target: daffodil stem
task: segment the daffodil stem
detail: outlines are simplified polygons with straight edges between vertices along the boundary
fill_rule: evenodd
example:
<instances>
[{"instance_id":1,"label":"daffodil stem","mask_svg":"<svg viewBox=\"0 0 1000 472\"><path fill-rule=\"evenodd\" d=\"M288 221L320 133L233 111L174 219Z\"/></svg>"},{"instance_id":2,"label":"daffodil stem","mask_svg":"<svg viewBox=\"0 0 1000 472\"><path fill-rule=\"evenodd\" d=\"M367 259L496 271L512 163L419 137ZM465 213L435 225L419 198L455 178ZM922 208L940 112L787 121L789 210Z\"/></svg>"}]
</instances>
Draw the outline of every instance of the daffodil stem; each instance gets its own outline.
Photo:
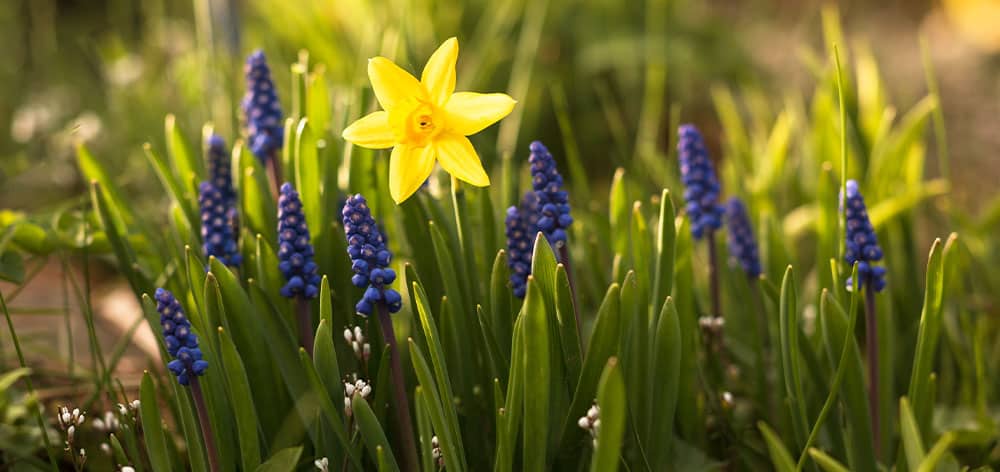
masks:
<instances>
[{"instance_id":1,"label":"daffodil stem","mask_svg":"<svg viewBox=\"0 0 1000 472\"><path fill-rule=\"evenodd\" d=\"M221 470L218 463L218 455L204 397L200 384L198 376L192 374L189 377L192 396L194 400L200 426L209 462L209 467L212 472L217 472Z\"/></svg>"},{"instance_id":2,"label":"daffodil stem","mask_svg":"<svg viewBox=\"0 0 1000 472\"><path fill-rule=\"evenodd\" d=\"M299 335L302 347L304 347L307 353L312 356L314 344L314 332L312 322L312 317L310 309L310 304L309 300L303 297L299 296L294 301L299 330Z\"/></svg>"},{"instance_id":3,"label":"daffodil stem","mask_svg":"<svg viewBox=\"0 0 1000 472\"><path fill-rule=\"evenodd\" d=\"M575 287L571 269L570 254L569 256L568 246L566 242L557 243L560 262L565 268L570 289L571 297L576 324L577 333L580 344L581 352L583 351L581 321L579 312Z\"/></svg>"},{"instance_id":4,"label":"daffodil stem","mask_svg":"<svg viewBox=\"0 0 1000 472\"><path fill-rule=\"evenodd\" d=\"M390 363L394 400L392 409L396 415L395 432L402 450L404 471L419 471L419 463L413 433L404 377L399 355L399 350L388 308L384 302L378 302L377 307L380 327L383 335L383 340L389 347Z\"/></svg>"},{"instance_id":5,"label":"daffodil stem","mask_svg":"<svg viewBox=\"0 0 1000 472\"><path fill-rule=\"evenodd\" d=\"M864 285L866 326L866 348L869 367L868 371L869 389L869 405L872 422L872 430L876 459L881 457L880 451L881 447L879 395L879 358L875 292L872 286L872 282L869 278Z\"/></svg>"}]
</instances>

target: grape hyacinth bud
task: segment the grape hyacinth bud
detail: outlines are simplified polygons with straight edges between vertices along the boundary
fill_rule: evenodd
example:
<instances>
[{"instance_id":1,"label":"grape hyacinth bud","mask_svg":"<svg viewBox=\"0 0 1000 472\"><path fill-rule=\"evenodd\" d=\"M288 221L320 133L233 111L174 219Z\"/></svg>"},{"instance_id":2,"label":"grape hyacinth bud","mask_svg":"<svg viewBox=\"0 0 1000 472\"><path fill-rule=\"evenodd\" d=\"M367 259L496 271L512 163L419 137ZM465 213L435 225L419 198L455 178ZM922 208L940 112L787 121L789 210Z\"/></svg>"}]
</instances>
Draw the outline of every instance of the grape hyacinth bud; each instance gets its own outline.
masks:
<instances>
[{"instance_id":1,"label":"grape hyacinth bud","mask_svg":"<svg viewBox=\"0 0 1000 472\"><path fill-rule=\"evenodd\" d=\"M728 232L728 245L731 256L735 258L749 277L756 278L762 273L757 244L745 205L740 199L733 197L728 202L726 208L726 220Z\"/></svg>"},{"instance_id":2,"label":"grape hyacinth bud","mask_svg":"<svg viewBox=\"0 0 1000 472\"><path fill-rule=\"evenodd\" d=\"M189 385L191 377L203 375L207 369L208 365L207 361L202 360L202 354L198 346L197 336L191 331L191 323L186 317L180 304L172 293L162 288L158 288L155 293L155 298L157 302L157 311L160 315L160 321L168 353L175 358L168 363L168 369L174 374L181 385Z\"/></svg>"},{"instance_id":3,"label":"grape hyacinth bud","mask_svg":"<svg viewBox=\"0 0 1000 472\"><path fill-rule=\"evenodd\" d=\"M870 221L863 198L859 190L858 183L854 180L848 180L846 184L846 198L842 198L842 206L845 212L846 222L846 250L844 256L846 262L852 265L857 262L858 266L859 286L864 287L866 283L877 292L881 291L886 285L885 279L886 269L873 264L883 258L883 252L878 243L874 229ZM853 280L849 277L846 283L849 291L853 288Z\"/></svg>"},{"instance_id":4,"label":"grape hyacinth bud","mask_svg":"<svg viewBox=\"0 0 1000 472\"><path fill-rule=\"evenodd\" d=\"M263 162L268 162L283 146L284 132L281 109L264 53L259 49L249 56L244 67L247 90L242 100L242 108L249 146L254 155Z\"/></svg>"},{"instance_id":5,"label":"grape hyacinth bud","mask_svg":"<svg viewBox=\"0 0 1000 472\"><path fill-rule=\"evenodd\" d=\"M318 295L321 278L317 272L318 268L313 259L314 252L298 192L288 182L281 186L278 201L278 248L279 268L287 282L279 291L282 296L288 298L300 296L307 298L314 298Z\"/></svg>"},{"instance_id":6,"label":"grape hyacinth bud","mask_svg":"<svg viewBox=\"0 0 1000 472\"><path fill-rule=\"evenodd\" d=\"M510 279L514 295L522 299L526 292L526 281L531 269L534 241L538 231L537 221L539 220L537 192L529 191L523 197L520 206L512 206L508 208L505 223L506 227L508 266L510 270Z\"/></svg>"},{"instance_id":7,"label":"grape hyacinth bud","mask_svg":"<svg viewBox=\"0 0 1000 472\"><path fill-rule=\"evenodd\" d=\"M377 303L384 302L390 313L397 313L402 307L401 294L388 286L396 279L396 272L389 267L392 255L388 249L385 238L377 226L365 199L361 193L348 197L342 210L343 224L348 246L347 250L352 262L352 284L359 288L366 288L362 299L356 305L356 312L363 315L371 315Z\"/></svg>"},{"instance_id":8,"label":"grape hyacinth bud","mask_svg":"<svg viewBox=\"0 0 1000 472\"><path fill-rule=\"evenodd\" d=\"M573 222L570 212L567 192L562 190L563 180L556 167L555 160L544 145L539 141L535 141L530 144L530 152L529 161L531 168L533 188L537 197L537 209L538 215L537 228L544 233L548 241L553 245L566 242L567 236L566 231Z\"/></svg>"},{"instance_id":9,"label":"grape hyacinth bud","mask_svg":"<svg viewBox=\"0 0 1000 472\"><path fill-rule=\"evenodd\" d=\"M722 223L723 209L718 203L720 188L713 165L710 160L701 135L695 126L688 124L679 127L678 155L682 180L685 186L684 198L686 202L686 211L690 219L692 236L696 239L701 239L705 232L719 229Z\"/></svg>"},{"instance_id":10,"label":"grape hyacinth bud","mask_svg":"<svg viewBox=\"0 0 1000 472\"><path fill-rule=\"evenodd\" d=\"M595 404L588 409L585 415L578 419L578 426L588 432L592 438L593 444L596 448L600 430L600 408Z\"/></svg>"},{"instance_id":11,"label":"grape hyacinth bud","mask_svg":"<svg viewBox=\"0 0 1000 472\"><path fill-rule=\"evenodd\" d=\"M231 155L226 151L225 143L222 137L213 133L207 140L207 164L209 175L209 180L214 187L221 193L228 206L233 207L236 201L236 194L233 186L231 162Z\"/></svg>"},{"instance_id":12,"label":"grape hyacinth bud","mask_svg":"<svg viewBox=\"0 0 1000 472\"><path fill-rule=\"evenodd\" d=\"M354 394L356 393L363 398L367 398L370 394L372 390L370 385L363 380L357 379L355 374L353 381L344 381L344 391L345 397L344 401L345 411L345 415L350 416L352 415L352 407L351 402Z\"/></svg>"},{"instance_id":13,"label":"grape hyacinth bud","mask_svg":"<svg viewBox=\"0 0 1000 472\"><path fill-rule=\"evenodd\" d=\"M235 208L231 207L218 188L209 182L202 182L199 188L199 202L201 214L201 234L203 243L202 250L205 257L213 256L225 265L232 267L239 267L243 257L239 254L233 219L235 212Z\"/></svg>"}]
</instances>

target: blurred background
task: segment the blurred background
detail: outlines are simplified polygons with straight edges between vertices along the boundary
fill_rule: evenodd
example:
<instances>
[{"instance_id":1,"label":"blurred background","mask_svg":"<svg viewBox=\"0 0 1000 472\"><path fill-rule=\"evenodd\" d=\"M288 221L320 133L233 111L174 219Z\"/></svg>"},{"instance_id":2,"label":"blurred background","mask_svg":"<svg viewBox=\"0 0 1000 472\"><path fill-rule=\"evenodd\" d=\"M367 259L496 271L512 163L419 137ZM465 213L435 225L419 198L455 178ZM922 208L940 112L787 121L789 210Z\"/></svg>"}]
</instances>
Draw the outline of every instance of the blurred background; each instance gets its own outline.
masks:
<instances>
[{"instance_id":1,"label":"blurred background","mask_svg":"<svg viewBox=\"0 0 1000 472\"><path fill-rule=\"evenodd\" d=\"M916 152L926 153L926 182L950 171L951 195L942 213L987 223L1000 221L1000 199L995 196L1000 173L1000 0L902 0L825 2L789 0L503 0L438 1L434 0L6 0L0 11L0 41L8 58L0 63L0 285L31 359L46 380L39 394L43 401L78 392L79 366L89 364L87 343L103 346L127 389L149 363L157 349L128 289L104 258L78 257L93 248L79 214L62 210L83 207L90 201L76 161L76 143L84 142L109 170L135 208L167 221L163 196L143 149L144 142L164 150L164 117L170 113L189 142L198 142L203 124L210 121L229 143L239 137L238 103L243 90L242 63L258 47L267 53L281 97L291 97L291 67L307 49L309 63L330 90L331 121L325 132L336 140L343 125L338 117L358 116L362 110L350 109L367 87L366 58L383 54L413 72L446 37L458 36L462 50L458 66L458 90L505 91L522 103L512 116L473 139L487 164L497 168L499 155L524 155L529 141L543 139L556 156L577 155L585 173L569 171L574 198L602 201L617 166L658 189L676 180L676 163L670 159L676 120L695 123L704 131L713 155L731 174L762 154L789 155L789 163L836 161L837 144L814 146L835 129L830 46L838 42L849 76L852 120L860 118L856 149L863 150L884 133L877 116L905 123L910 111L920 112ZM44 227L55 227L70 250L52 257L22 246L32 257L9 259L4 251L16 222L26 217ZM929 69L936 75L951 165L939 165L938 133L924 135ZM813 195L801 172L785 172L784 180L764 179L754 198L766 203L768 195ZM785 234L802 234L798 208L783 204L768 211L782 216ZM990 312L999 281L994 276L969 298ZM0 368L14 366L7 330L0 330ZM919 228L918 249L947 230ZM918 287L923 260L901 269ZM999 254L987 235L976 254ZM874 197L885 199L902 190L884 186ZM927 187L927 195L946 193L947 184ZM82 319L96 319L98 329L88 333ZM19 442L3 435L0 446Z\"/></svg>"},{"instance_id":2,"label":"blurred background","mask_svg":"<svg viewBox=\"0 0 1000 472\"><path fill-rule=\"evenodd\" d=\"M826 61L822 9L838 11L847 47L872 55L892 95L887 101L905 111L927 93L919 39L924 36L939 81L956 183L955 200L975 212L982 204L977 189L995 187L1000 139L994 120L1000 113L1000 11L999 0L922 0L821 2L778 0L713 1L653 0L645 3L610 0L489 1L441 2L430 0L353 1L205 0L191 2L160 0L8 0L0 13L0 40L8 46L0 70L0 200L6 208L34 210L60 204L85 189L73 160L75 140L86 141L94 154L113 162L119 178L140 200L152 173L142 153L141 143L162 141L163 115L173 113L188 136L197 136L203 122L210 121L231 141L237 122L236 109L242 89L241 64L248 51L265 49L284 97L290 94L289 66L307 48L313 63L323 64L333 88L366 85L363 59L376 54L392 55L405 67L416 70L437 44L453 34L461 41L460 87L507 91L531 106L521 107L520 130L500 144L520 148L535 138L559 141L553 103L563 100L579 136L581 156L593 175L611 175L615 162L628 154L644 108L647 62L656 61L666 89L652 93L661 113L679 106L685 121L695 121L711 136L720 128L712 104L712 86L722 84L751 101L799 100L815 81L818 66ZM670 147L668 130L652 130L661 149ZM514 65L518 47L532 50L529 63Z\"/></svg>"}]
</instances>

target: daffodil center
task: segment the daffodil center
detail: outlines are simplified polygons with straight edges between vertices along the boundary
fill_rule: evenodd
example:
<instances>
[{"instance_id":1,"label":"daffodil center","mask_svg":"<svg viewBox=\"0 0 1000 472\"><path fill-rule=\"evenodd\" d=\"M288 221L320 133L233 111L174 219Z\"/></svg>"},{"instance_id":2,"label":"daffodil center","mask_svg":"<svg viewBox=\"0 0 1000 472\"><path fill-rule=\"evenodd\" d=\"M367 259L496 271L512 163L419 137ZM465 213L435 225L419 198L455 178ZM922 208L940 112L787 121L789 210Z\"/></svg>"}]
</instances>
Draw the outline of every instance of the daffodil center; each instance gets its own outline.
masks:
<instances>
[{"instance_id":1,"label":"daffodil center","mask_svg":"<svg viewBox=\"0 0 1000 472\"><path fill-rule=\"evenodd\" d=\"M398 143L423 146L443 129L443 113L431 104L416 98L409 98L395 104L389 112L389 122Z\"/></svg>"}]
</instances>

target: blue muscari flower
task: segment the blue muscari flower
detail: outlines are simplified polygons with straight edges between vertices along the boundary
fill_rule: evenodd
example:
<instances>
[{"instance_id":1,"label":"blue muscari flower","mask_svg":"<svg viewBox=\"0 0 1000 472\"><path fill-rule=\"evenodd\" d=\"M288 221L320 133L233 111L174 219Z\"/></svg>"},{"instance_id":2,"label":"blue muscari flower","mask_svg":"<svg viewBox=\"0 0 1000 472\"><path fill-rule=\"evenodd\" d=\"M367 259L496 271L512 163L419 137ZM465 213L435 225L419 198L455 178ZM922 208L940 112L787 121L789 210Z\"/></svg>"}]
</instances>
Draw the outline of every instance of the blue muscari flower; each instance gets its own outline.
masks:
<instances>
[{"instance_id":1,"label":"blue muscari flower","mask_svg":"<svg viewBox=\"0 0 1000 472\"><path fill-rule=\"evenodd\" d=\"M155 295L157 303L157 311L160 315L160 322L168 353L175 358L168 363L169 370L174 374L181 385L189 385L190 377L203 375L208 367L208 363L202 359L202 354L198 346L197 336L191 331L191 323L186 317L180 304L172 293L162 288L157 288Z\"/></svg>"},{"instance_id":2,"label":"blue muscari flower","mask_svg":"<svg viewBox=\"0 0 1000 472\"><path fill-rule=\"evenodd\" d=\"M855 180L848 180L846 184L846 199L842 198L842 205L845 211L846 221L846 250L844 256L847 263L852 265L858 262L858 274L861 279L859 286L863 287L866 283L877 292L883 290L886 284L885 280L886 268L873 264L883 258L883 252L878 243L875 232L866 210L866 205ZM852 289L853 281L849 276L847 282L848 289Z\"/></svg>"},{"instance_id":3,"label":"blue muscari flower","mask_svg":"<svg viewBox=\"0 0 1000 472\"><path fill-rule=\"evenodd\" d=\"M384 303L390 313L397 313L402 307L402 297L395 289L388 287L396 278L396 272L389 267L392 255L387 246L386 238L375 222L365 198L360 193L348 197L342 210L344 230L348 245L347 250L352 262L352 282L356 287L365 289L363 297L356 305L356 311L363 315L371 315L377 303Z\"/></svg>"},{"instance_id":4,"label":"blue muscari flower","mask_svg":"<svg viewBox=\"0 0 1000 472\"><path fill-rule=\"evenodd\" d=\"M727 240L730 253L739 263L748 276L755 278L761 274L761 268L757 244L746 208L742 201L736 197L731 197L726 207L726 220L728 232Z\"/></svg>"},{"instance_id":5,"label":"blue muscari flower","mask_svg":"<svg viewBox=\"0 0 1000 472\"><path fill-rule=\"evenodd\" d=\"M510 270L510 279L514 294L519 298L524 298L526 291L526 281L531 269L534 241L538 231L538 223L539 217L537 192L529 191L524 196L519 206L512 206L508 208L505 223L506 227L508 266Z\"/></svg>"},{"instance_id":6,"label":"blue muscari flower","mask_svg":"<svg viewBox=\"0 0 1000 472\"><path fill-rule=\"evenodd\" d=\"M284 132L281 109L266 59L262 51L257 50L248 57L244 68L247 90L242 100L242 108L250 149L262 162L266 162L275 156L278 151L283 147Z\"/></svg>"},{"instance_id":7,"label":"blue muscari flower","mask_svg":"<svg viewBox=\"0 0 1000 472\"><path fill-rule=\"evenodd\" d=\"M202 182L199 188L199 202L201 214L201 234L203 243L202 250L205 257L213 256L226 266L239 267L242 261L242 257L239 253L235 231L235 209L223 196L219 189L209 182Z\"/></svg>"},{"instance_id":8,"label":"blue muscari flower","mask_svg":"<svg viewBox=\"0 0 1000 472\"><path fill-rule=\"evenodd\" d=\"M679 127L678 153L682 180L686 188L684 194L687 213L690 219L692 236L696 239L700 239L706 232L720 229L722 222L723 208L717 203L720 191L720 187L701 135L695 126L688 124Z\"/></svg>"},{"instance_id":9,"label":"blue muscari flower","mask_svg":"<svg viewBox=\"0 0 1000 472\"><path fill-rule=\"evenodd\" d=\"M214 187L220 192L229 205L235 205L236 196L232 179L231 158L229 152L227 152L223 138L213 133L207 140L208 148L208 156L207 163L209 174L209 180Z\"/></svg>"},{"instance_id":10,"label":"blue muscari flower","mask_svg":"<svg viewBox=\"0 0 1000 472\"><path fill-rule=\"evenodd\" d=\"M314 252L298 192L287 182L281 186L278 202L278 248L279 269L288 281L280 290L281 295L288 298L299 296L312 299L317 296L321 279L317 272L318 268L313 259Z\"/></svg>"},{"instance_id":11,"label":"blue muscari flower","mask_svg":"<svg viewBox=\"0 0 1000 472\"><path fill-rule=\"evenodd\" d=\"M571 216L567 192L562 190L563 180L556 167L555 160L541 141L535 141L530 144L530 152L529 161L531 168L533 188L537 197L537 209L539 216L537 223L537 229L543 232L550 244L566 243L566 231L573 221Z\"/></svg>"}]
</instances>

